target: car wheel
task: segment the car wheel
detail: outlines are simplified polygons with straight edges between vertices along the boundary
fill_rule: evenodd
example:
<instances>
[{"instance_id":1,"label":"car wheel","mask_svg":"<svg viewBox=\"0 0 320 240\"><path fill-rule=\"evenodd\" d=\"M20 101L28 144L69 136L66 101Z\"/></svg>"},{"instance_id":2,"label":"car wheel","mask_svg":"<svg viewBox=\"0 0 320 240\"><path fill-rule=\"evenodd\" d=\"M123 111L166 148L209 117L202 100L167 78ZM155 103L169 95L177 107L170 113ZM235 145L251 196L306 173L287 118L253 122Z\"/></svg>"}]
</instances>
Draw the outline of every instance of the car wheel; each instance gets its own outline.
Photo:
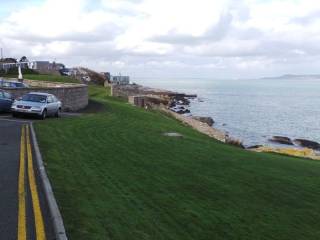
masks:
<instances>
[{"instance_id":1,"label":"car wheel","mask_svg":"<svg viewBox=\"0 0 320 240\"><path fill-rule=\"evenodd\" d=\"M47 111L45 108L42 113L41 118L43 121L47 116Z\"/></svg>"},{"instance_id":2,"label":"car wheel","mask_svg":"<svg viewBox=\"0 0 320 240\"><path fill-rule=\"evenodd\" d=\"M57 118L59 118L61 115L61 108L60 108L56 111L55 116Z\"/></svg>"},{"instance_id":3,"label":"car wheel","mask_svg":"<svg viewBox=\"0 0 320 240\"><path fill-rule=\"evenodd\" d=\"M20 116L16 113L12 113L12 117L17 117Z\"/></svg>"}]
</instances>

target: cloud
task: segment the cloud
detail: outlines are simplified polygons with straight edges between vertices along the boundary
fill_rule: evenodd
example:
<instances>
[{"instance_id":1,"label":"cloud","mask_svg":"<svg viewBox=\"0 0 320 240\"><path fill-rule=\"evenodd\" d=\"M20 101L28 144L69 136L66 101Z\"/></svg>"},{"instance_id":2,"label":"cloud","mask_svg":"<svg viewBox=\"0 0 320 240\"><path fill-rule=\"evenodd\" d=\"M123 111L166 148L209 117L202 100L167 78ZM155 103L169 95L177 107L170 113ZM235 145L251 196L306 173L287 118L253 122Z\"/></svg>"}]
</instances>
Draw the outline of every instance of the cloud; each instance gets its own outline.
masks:
<instances>
[{"instance_id":1,"label":"cloud","mask_svg":"<svg viewBox=\"0 0 320 240\"><path fill-rule=\"evenodd\" d=\"M14 9L0 20L0 43L6 55L18 58L25 54L31 59L56 59L72 66L84 65L100 71L122 71L139 76L156 74L170 76L199 74L225 77L280 74L287 72L308 72L315 71L320 53L320 5L311 0L270 0L266 1L256 0L161 0L99 0L95 1L85 0L43 0L20 9Z\"/></svg>"},{"instance_id":2,"label":"cloud","mask_svg":"<svg viewBox=\"0 0 320 240\"><path fill-rule=\"evenodd\" d=\"M232 21L232 15L228 13L221 15L218 22L213 26L208 29L205 33L200 36L194 36L186 34L182 34L176 33L176 31L175 30L171 30L165 35L160 36L156 36L150 39L152 41L165 43L176 44L187 44L185 45L197 44L206 42L211 41L215 41L220 40L225 37L230 29Z\"/></svg>"},{"instance_id":3,"label":"cloud","mask_svg":"<svg viewBox=\"0 0 320 240\"><path fill-rule=\"evenodd\" d=\"M291 21L291 23L299 24L304 26L306 25L313 24L320 21L320 11L316 11L307 15L298 17L294 17Z\"/></svg>"}]
</instances>

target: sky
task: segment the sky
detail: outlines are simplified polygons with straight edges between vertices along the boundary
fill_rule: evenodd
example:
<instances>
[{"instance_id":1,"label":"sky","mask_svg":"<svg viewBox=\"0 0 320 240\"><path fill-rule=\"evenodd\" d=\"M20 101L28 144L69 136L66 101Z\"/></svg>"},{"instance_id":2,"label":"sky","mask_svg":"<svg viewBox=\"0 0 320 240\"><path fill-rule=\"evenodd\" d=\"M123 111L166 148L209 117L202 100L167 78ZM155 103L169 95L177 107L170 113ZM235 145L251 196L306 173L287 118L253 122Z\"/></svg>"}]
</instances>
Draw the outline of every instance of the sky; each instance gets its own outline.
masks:
<instances>
[{"instance_id":1,"label":"sky","mask_svg":"<svg viewBox=\"0 0 320 240\"><path fill-rule=\"evenodd\" d=\"M65 63L68 67L79 66L91 68L97 71L126 74L136 78L250 78L272 76L287 74L320 74L320 1L312 0L114 0L1 0L0 13L0 47L3 48L4 56L19 58L25 55L31 60L47 60Z\"/></svg>"}]
</instances>

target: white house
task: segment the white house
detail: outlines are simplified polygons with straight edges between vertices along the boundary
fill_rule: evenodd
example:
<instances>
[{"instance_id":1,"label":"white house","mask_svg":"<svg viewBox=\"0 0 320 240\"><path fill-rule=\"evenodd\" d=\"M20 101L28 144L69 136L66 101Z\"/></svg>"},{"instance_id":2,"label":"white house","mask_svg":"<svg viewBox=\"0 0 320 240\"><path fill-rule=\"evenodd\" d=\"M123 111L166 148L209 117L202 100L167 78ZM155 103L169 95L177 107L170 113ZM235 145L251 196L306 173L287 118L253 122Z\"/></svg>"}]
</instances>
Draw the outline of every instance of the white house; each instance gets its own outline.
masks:
<instances>
[{"instance_id":1,"label":"white house","mask_svg":"<svg viewBox=\"0 0 320 240\"><path fill-rule=\"evenodd\" d=\"M129 84L130 82L130 77L128 76L124 76L118 75L120 76L111 76L110 80L112 84L123 85Z\"/></svg>"}]
</instances>

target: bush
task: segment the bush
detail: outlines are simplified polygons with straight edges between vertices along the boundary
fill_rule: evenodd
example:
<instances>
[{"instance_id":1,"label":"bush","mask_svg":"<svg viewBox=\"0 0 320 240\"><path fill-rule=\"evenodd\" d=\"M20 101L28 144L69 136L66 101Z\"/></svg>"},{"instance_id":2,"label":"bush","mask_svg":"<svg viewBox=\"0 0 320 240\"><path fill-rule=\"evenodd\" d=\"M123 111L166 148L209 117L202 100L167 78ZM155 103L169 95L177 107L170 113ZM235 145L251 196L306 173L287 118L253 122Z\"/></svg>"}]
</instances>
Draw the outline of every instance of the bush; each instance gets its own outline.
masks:
<instances>
[{"instance_id":1,"label":"bush","mask_svg":"<svg viewBox=\"0 0 320 240\"><path fill-rule=\"evenodd\" d=\"M14 67L9 69L8 70L6 73L4 69L0 70L0 76L4 76L9 75L9 76L14 75L18 76L18 67ZM23 75L24 74L38 74L38 72L32 69L27 68L23 68L21 70Z\"/></svg>"}]
</instances>

